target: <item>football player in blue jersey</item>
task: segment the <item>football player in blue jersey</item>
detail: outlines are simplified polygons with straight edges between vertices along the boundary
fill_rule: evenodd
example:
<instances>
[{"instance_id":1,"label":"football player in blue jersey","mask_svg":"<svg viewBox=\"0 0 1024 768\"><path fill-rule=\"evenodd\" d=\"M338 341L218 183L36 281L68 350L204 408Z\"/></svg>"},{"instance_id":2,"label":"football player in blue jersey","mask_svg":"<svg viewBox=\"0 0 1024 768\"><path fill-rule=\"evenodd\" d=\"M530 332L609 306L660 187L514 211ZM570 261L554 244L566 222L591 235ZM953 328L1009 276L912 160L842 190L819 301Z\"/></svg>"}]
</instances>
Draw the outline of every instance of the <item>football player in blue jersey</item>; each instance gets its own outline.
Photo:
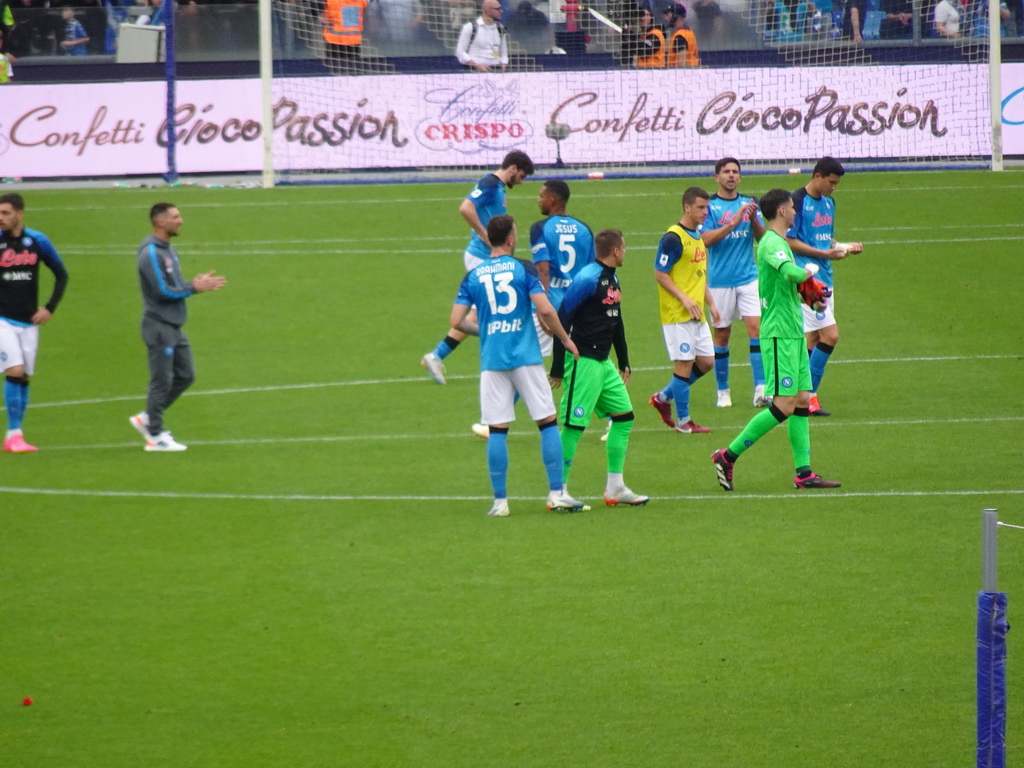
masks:
<instances>
[{"instance_id":1,"label":"football player in blue jersey","mask_svg":"<svg viewBox=\"0 0 1024 768\"><path fill-rule=\"evenodd\" d=\"M39 328L51 319L64 293L68 280L68 272L49 239L41 232L24 226L25 201L19 193L0 195L0 368L5 374L4 393L8 426L2 446L4 451L15 453L35 452L38 448L25 442L22 429L23 418L29 401L29 382L34 373L39 337ZM38 305L39 263L44 264L54 274L54 285L50 298L44 306Z\"/></svg>"},{"instance_id":2,"label":"football player in blue jersey","mask_svg":"<svg viewBox=\"0 0 1024 768\"><path fill-rule=\"evenodd\" d=\"M760 305L758 295L757 270L753 255L754 241L760 239L765 230L754 199L738 193L737 189L741 179L741 168L738 159L726 156L715 164L715 179L719 189L710 197L708 214L701 233L708 250L708 284L719 310L720 319L713 329L715 368L718 407L728 407L732 405L729 383L729 346L732 322L742 318L749 338L749 353L754 385L752 402L757 407L767 406L770 401L765 395L765 383L759 336Z\"/></svg>"},{"instance_id":3,"label":"football player in blue jersey","mask_svg":"<svg viewBox=\"0 0 1024 768\"><path fill-rule=\"evenodd\" d=\"M486 227L493 216L507 214L506 195L508 190L524 182L526 178L534 173L534 163L524 151L514 150L506 154L499 169L481 179L460 205L459 212L471 228L471 235L464 254L465 269L470 271L491 254ZM455 328L450 328L446 337L439 342L435 349L423 356L421 363L433 380L439 384L446 384L444 360L466 338L465 334Z\"/></svg>"},{"instance_id":4,"label":"football player in blue jersey","mask_svg":"<svg viewBox=\"0 0 1024 768\"><path fill-rule=\"evenodd\" d=\"M559 310L565 292L582 269L595 261L594 237L589 227L583 222L567 214L566 209L570 194L569 185L561 180L549 180L544 183L538 197L538 204L541 212L546 218L533 224L530 233L531 254L552 305Z\"/></svg>"},{"instance_id":5,"label":"football player in blue jersey","mask_svg":"<svg viewBox=\"0 0 1024 768\"><path fill-rule=\"evenodd\" d=\"M787 234L787 240L801 268L812 262L820 268L816 277L833 291L826 309L817 311L803 304L804 328L809 354L812 383L810 414L816 416L828 416L832 413L822 408L817 396L817 390L824 373L825 367L839 339L839 333L834 311L835 293L831 261L845 258L848 254L863 252L862 243L836 243L834 235L836 205L832 196L845 172L841 162L827 156L820 159L814 167L811 181L792 194L796 210L796 219Z\"/></svg>"},{"instance_id":6,"label":"football player in blue jersey","mask_svg":"<svg viewBox=\"0 0 1024 768\"><path fill-rule=\"evenodd\" d=\"M532 318L533 307L546 325L574 357L578 357L578 350L562 325L539 280L527 271L519 260L512 258L517 243L517 232L514 219L505 213L489 219L486 234L491 245L488 257L468 272L461 284L451 314L451 326L480 335L480 402L483 422L490 430L487 455L494 500L488 516L508 516L507 474L508 462L507 437L510 423L515 420L514 402L518 392L540 430L542 459L547 473L550 491L547 500L548 510L581 511L588 508L563 490L562 447L557 427L556 412ZM477 307L477 321L468 317L473 306Z\"/></svg>"}]
</instances>

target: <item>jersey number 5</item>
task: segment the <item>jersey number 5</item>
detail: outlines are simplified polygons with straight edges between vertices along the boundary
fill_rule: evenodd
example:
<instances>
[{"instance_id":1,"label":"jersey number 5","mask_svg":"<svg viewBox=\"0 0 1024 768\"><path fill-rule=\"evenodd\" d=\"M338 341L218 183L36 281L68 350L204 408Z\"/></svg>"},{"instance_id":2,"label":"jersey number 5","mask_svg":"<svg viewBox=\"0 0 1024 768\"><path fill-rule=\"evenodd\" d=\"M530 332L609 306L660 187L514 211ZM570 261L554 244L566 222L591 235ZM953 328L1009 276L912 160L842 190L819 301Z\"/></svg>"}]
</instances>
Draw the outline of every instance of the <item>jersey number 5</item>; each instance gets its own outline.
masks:
<instances>
[{"instance_id":1,"label":"jersey number 5","mask_svg":"<svg viewBox=\"0 0 1024 768\"><path fill-rule=\"evenodd\" d=\"M517 293L509 286L515 276L510 272L503 272L495 275L489 274L480 275L479 279L486 292L489 306L492 314L504 315L513 312L517 305ZM504 304L499 304L500 293L508 297L508 302Z\"/></svg>"},{"instance_id":2,"label":"jersey number 5","mask_svg":"<svg viewBox=\"0 0 1024 768\"><path fill-rule=\"evenodd\" d=\"M567 274L571 272L575 264L577 254L574 245L576 237L574 234L563 234L559 236L558 250L567 257L561 267L562 274Z\"/></svg>"}]
</instances>

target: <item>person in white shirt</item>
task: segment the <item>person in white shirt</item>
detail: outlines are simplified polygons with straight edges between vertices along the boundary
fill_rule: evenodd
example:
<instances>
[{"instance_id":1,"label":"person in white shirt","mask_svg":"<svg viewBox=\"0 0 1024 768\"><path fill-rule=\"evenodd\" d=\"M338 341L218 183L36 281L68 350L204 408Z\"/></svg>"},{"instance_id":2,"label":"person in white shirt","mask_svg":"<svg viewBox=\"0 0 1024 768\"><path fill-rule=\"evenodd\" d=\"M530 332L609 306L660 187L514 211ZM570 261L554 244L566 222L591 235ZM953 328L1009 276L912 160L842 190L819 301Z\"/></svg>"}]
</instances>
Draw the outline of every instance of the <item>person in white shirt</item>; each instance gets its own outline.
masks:
<instances>
[{"instance_id":1,"label":"person in white shirt","mask_svg":"<svg viewBox=\"0 0 1024 768\"><path fill-rule=\"evenodd\" d=\"M483 0L480 17L463 25L456 47L456 56L459 63L478 71L489 71L495 68L506 69L509 62L507 32L499 21L502 15L502 8L498 0Z\"/></svg>"},{"instance_id":2,"label":"person in white shirt","mask_svg":"<svg viewBox=\"0 0 1024 768\"><path fill-rule=\"evenodd\" d=\"M934 7L933 18L934 28L939 37L956 38L962 37L959 30L961 14L961 4L955 0L942 0Z\"/></svg>"}]
</instances>

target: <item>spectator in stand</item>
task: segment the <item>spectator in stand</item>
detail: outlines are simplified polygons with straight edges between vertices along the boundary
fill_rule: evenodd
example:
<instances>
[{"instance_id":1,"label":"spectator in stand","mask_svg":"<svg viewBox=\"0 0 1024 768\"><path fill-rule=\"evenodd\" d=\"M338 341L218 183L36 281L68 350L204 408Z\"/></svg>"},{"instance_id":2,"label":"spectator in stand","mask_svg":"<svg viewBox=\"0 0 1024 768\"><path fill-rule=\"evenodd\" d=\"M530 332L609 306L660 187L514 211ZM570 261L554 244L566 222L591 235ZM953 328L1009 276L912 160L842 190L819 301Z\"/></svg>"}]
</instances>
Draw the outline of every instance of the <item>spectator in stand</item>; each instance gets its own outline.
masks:
<instances>
[{"instance_id":1,"label":"spectator in stand","mask_svg":"<svg viewBox=\"0 0 1024 768\"><path fill-rule=\"evenodd\" d=\"M4 52L4 42L6 38L3 28L0 28L0 85L10 82L13 77L13 69L12 64L17 61L12 54Z\"/></svg>"},{"instance_id":2,"label":"spectator in stand","mask_svg":"<svg viewBox=\"0 0 1024 768\"><path fill-rule=\"evenodd\" d=\"M989 36L989 24L987 3L977 3L973 14L974 18L970 36L985 38ZM1002 37L1013 37L1015 27L1010 9L1005 1L999 3L1000 33Z\"/></svg>"},{"instance_id":3,"label":"spectator in stand","mask_svg":"<svg viewBox=\"0 0 1024 768\"><path fill-rule=\"evenodd\" d=\"M843 24L843 38L851 40L856 43L862 43L863 39L862 35L867 13L867 0L846 0L846 7Z\"/></svg>"},{"instance_id":4,"label":"spectator in stand","mask_svg":"<svg viewBox=\"0 0 1024 768\"><path fill-rule=\"evenodd\" d=\"M501 23L502 9L498 0L483 0L480 17L463 25L456 47L456 56L460 64L477 71L486 72L496 68L506 70L509 62L507 32Z\"/></svg>"},{"instance_id":5,"label":"spectator in stand","mask_svg":"<svg viewBox=\"0 0 1024 768\"><path fill-rule=\"evenodd\" d=\"M694 30L706 39L718 39L722 33L722 21L723 13L719 4L718 0L694 0L690 6L695 18Z\"/></svg>"},{"instance_id":6,"label":"spectator in stand","mask_svg":"<svg viewBox=\"0 0 1024 768\"><path fill-rule=\"evenodd\" d=\"M549 50L553 43L548 17L528 0L521 0L514 11L507 18L507 31L515 36L516 41L530 53L537 53Z\"/></svg>"},{"instance_id":7,"label":"spectator in stand","mask_svg":"<svg viewBox=\"0 0 1024 768\"><path fill-rule=\"evenodd\" d=\"M673 3L665 8L663 12L668 38L666 42L667 63L669 67L695 67L700 65L696 36L693 31L686 23L687 10L682 3Z\"/></svg>"},{"instance_id":8,"label":"spectator in stand","mask_svg":"<svg viewBox=\"0 0 1024 768\"><path fill-rule=\"evenodd\" d=\"M87 44L91 41L81 23L76 18L76 12L72 7L64 6L61 11L61 15L64 22L64 30L63 39L60 44L61 50L64 55L77 56L87 55Z\"/></svg>"},{"instance_id":9,"label":"spectator in stand","mask_svg":"<svg viewBox=\"0 0 1024 768\"><path fill-rule=\"evenodd\" d=\"M893 39L910 38L913 34L913 0L882 0L880 8L886 15L880 24L879 35L880 39Z\"/></svg>"},{"instance_id":10,"label":"spectator in stand","mask_svg":"<svg viewBox=\"0 0 1024 768\"><path fill-rule=\"evenodd\" d=\"M773 23L768 27L771 32L770 38L776 42L802 42L810 27L813 14L816 10L814 5L802 0L774 0L769 17Z\"/></svg>"},{"instance_id":11,"label":"spectator in stand","mask_svg":"<svg viewBox=\"0 0 1024 768\"><path fill-rule=\"evenodd\" d=\"M954 39L962 37L960 30L961 19L964 8L958 0L939 0L933 11L933 25L935 33L940 37Z\"/></svg>"},{"instance_id":12,"label":"spectator in stand","mask_svg":"<svg viewBox=\"0 0 1024 768\"><path fill-rule=\"evenodd\" d=\"M9 0L0 0L0 53L4 52L9 31L13 28L15 23Z\"/></svg>"}]
</instances>

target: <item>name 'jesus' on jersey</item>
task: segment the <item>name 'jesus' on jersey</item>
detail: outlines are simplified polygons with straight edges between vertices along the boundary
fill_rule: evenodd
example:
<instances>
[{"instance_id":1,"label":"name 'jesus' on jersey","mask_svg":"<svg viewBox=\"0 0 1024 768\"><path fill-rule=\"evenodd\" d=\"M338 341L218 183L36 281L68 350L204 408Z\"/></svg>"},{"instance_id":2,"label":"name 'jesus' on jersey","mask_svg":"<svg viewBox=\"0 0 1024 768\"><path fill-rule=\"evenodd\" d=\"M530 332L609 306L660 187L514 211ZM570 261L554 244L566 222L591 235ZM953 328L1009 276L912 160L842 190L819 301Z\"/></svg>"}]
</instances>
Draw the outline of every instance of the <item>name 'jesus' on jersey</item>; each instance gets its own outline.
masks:
<instances>
[{"instance_id":1,"label":"name 'jesus' on jersey","mask_svg":"<svg viewBox=\"0 0 1024 768\"><path fill-rule=\"evenodd\" d=\"M479 325L481 370L510 370L524 366L541 364L543 359L532 316L533 304L530 296L544 293L543 286L535 275L529 273L520 260L504 255L496 257L490 257L465 275L459 289L455 304L476 307Z\"/></svg>"},{"instance_id":2,"label":"name 'jesus' on jersey","mask_svg":"<svg viewBox=\"0 0 1024 768\"><path fill-rule=\"evenodd\" d=\"M531 251L534 263L549 262L549 276L548 297L555 309L560 307L566 291L583 268L595 261L595 248L592 232L586 224L570 216L556 215L533 224L530 233Z\"/></svg>"},{"instance_id":3,"label":"name 'jesus' on jersey","mask_svg":"<svg viewBox=\"0 0 1024 768\"><path fill-rule=\"evenodd\" d=\"M796 216L793 225L787 233L787 237L795 238L812 247L822 250L829 250L834 236L835 200L831 197L814 198L803 187L793 192L793 200L796 211ZM820 267L816 278L829 287L833 286L833 277L832 260L825 258L816 258L795 254L796 264L802 267L812 261Z\"/></svg>"},{"instance_id":4,"label":"name 'jesus' on jersey","mask_svg":"<svg viewBox=\"0 0 1024 768\"><path fill-rule=\"evenodd\" d=\"M487 175L479 181L474 189L466 198L473 204L481 224L485 230L490 219L497 215L506 214L507 210L506 198L507 188L498 176L492 173ZM481 259L489 258L491 251L489 244L485 243L474 230L466 249L471 254Z\"/></svg>"},{"instance_id":5,"label":"name 'jesus' on jersey","mask_svg":"<svg viewBox=\"0 0 1024 768\"><path fill-rule=\"evenodd\" d=\"M68 272L49 239L43 233L33 229L25 228L19 238L8 232L0 231L0 316L19 325L31 325L32 317L39 308L38 297L39 262L44 263L54 275L55 281L51 297L45 306L48 311L54 312L62 297L68 281Z\"/></svg>"},{"instance_id":6,"label":"name 'jesus' on jersey","mask_svg":"<svg viewBox=\"0 0 1024 768\"><path fill-rule=\"evenodd\" d=\"M733 288L750 283L757 279L757 269L753 248L753 234L748 216L721 240L708 249L708 279L710 288ZM720 228L734 221L741 207L754 199L740 195L731 200L722 198L715 194L709 199L709 211L701 231L706 232Z\"/></svg>"}]
</instances>

